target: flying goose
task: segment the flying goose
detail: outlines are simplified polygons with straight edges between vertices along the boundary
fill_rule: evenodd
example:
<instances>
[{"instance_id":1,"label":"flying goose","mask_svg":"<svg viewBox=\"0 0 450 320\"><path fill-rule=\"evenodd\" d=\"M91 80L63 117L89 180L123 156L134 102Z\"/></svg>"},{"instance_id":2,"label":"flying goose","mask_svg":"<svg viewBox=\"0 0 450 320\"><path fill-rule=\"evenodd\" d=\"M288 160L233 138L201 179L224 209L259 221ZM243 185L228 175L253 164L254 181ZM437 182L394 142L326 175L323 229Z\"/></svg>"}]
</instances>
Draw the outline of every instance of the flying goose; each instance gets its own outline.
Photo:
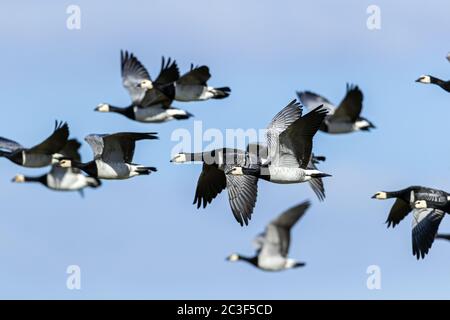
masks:
<instances>
[{"instance_id":1,"label":"flying goose","mask_svg":"<svg viewBox=\"0 0 450 320\"><path fill-rule=\"evenodd\" d=\"M94 134L88 135L85 139L92 149L95 157L92 161L85 163L69 158L62 158L59 163L61 167L66 168L74 167L82 170L90 176L101 179L126 179L140 175L148 175L152 172L157 171L155 167L148 167L132 163L134 154L136 141L158 139L155 133L144 133L123 132L119 133L98 135L100 134Z\"/></svg>"},{"instance_id":2,"label":"flying goose","mask_svg":"<svg viewBox=\"0 0 450 320\"><path fill-rule=\"evenodd\" d=\"M187 102L192 101L199 101L211 99L222 99L228 97L231 91L230 87L224 87L216 88L208 86L207 82L211 76L207 66L199 66L195 67L191 64L191 70L178 79L175 84L175 100ZM140 82L139 87L148 89L152 87L151 82L145 79Z\"/></svg>"},{"instance_id":3,"label":"flying goose","mask_svg":"<svg viewBox=\"0 0 450 320\"><path fill-rule=\"evenodd\" d=\"M147 123L155 123L164 122L176 119L181 120L190 118L193 115L185 111L171 106L175 93L174 83L179 77L179 73L176 61L172 61L170 58L166 61L162 57L161 70L159 76L152 82L148 71L134 55L121 51L121 70L123 85L128 91L133 102L127 107L118 107L105 103L99 104L94 111L103 112L111 112L120 114L132 120ZM146 88L142 88L138 85L144 80L148 82Z\"/></svg>"},{"instance_id":4,"label":"flying goose","mask_svg":"<svg viewBox=\"0 0 450 320\"><path fill-rule=\"evenodd\" d=\"M269 125L266 134L268 153L268 163L255 165L251 167L239 166L235 166L225 173L237 176L248 175L263 179L270 182L283 184L304 182L319 178L331 176L316 169L312 162L312 139L322 123L328 111L321 106L316 108L304 116L302 116L302 109L299 103L293 100L275 116ZM311 185L318 196L321 192L317 188L318 184L314 183Z\"/></svg>"},{"instance_id":5,"label":"flying goose","mask_svg":"<svg viewBox=\"0 0 450 320\"><path fill-rule=\"evenodd\" d=\"M450 79L449 81L445 81L438 78L434 77L430 75L422 75L415 81L417 82L425 84L433 84L437 85L443 89L448 92L450 92ZM446 57L449 62L450 62L450 52Z\"/></svg>"},{"instance_id":6,"label":"flying goose","mask_svg":"<svg viewBox=\"0 0 450 320\"><path fill-rule=\"evenodd\" d=\"M54 132L45 140L39 144L31 148L26 148L14 141L0 137L0 157L4 157L21 166L32 168L38 168L47 166L58 161L59 153L67 143L69 134L69 128L67 124L68 123L56 122Z\"/></svg>"},{"instance_id":7,"label":"flying goose","mask_svg":"<svg viewBox=\"0 0 450 320\"><path fill-rule=\"evenodd\" d=\"M368 131L376 127L368 120L360 116L362 110L363 94L359 87L350 85L347 84L347 91L346 95L337 108L329 100L319 95L309 91L297 92L298 97L302 103L311 110L322 104L323 106L328 109L328 114L319 130L332 134L348 133L358 131Z\"/></svg>"},{"instance_id":8,"label":"flying goose","mask_svg":"<svg viewBox=\"0 0 450 320\"><path fill-rule=\"evenodd\" d=\"M19 174L14 177L12 181L17 183L34 182L40 183L51 190L58 191L78 191L83 196L83 189L87 187L96 188L100 186L101 182L96 178L83 175L77 168L63 168L56 162L52 167L51 171L43 175L35 177L31 177ZM81 145L76 139L70 139L60 153L64 157L68 157L80 162L81 157L78 151Z\"/></svg>"},{"instance_id":9,"label":"flying goose","mask_svg":"<svg viewBox=\"0 0 450 320\"><path fill-rule=\"evenodd\" d=\"M390 192L382 191L376 193L372 198L381 200L395 198L397 198L392 208L386 221L388 228L392 225L393 228L412 211L413 215L412 234L412 244L413 254L417 259L424 258L431 247L437 232L440 223L446 212L450 212L450 203L449 199L450 194L440 190L419 186L410 186L410 187L397 191Z\"/></svg>"},{"instance_id":10,"label":"flying goose","mask_svg":"<svg viewBox=\"0 0 450 320\"><path fill-rule=\"evenodd\" d=\"M306 201L296 206L291 208L280 215L268 224L264 233L256 237L254 241L257 250L256 255L252 257L248 257L235 253L231 254L227 259L229 261L244 261L264 271L280 271L305 266L305 263L296 261L292 259L288 258L289 247L290 245L291 229L304 214L310 206L310 202Z\"/></svg>"},{"instance_id":11,"label":"flying goose","mask_svg":"<svg viewBox=\"0 0 450 320\"><path fill-rule=\"evenodd\" d=\"M197 208L203 207L204 209L222 190L227 189L230 206L233 214L238 223L242 226L248 224L256 202L257 192L257 178L250 176L246 176L236 177L224 174L233 165L239 164L249 166L256 164L259 160L256 154L237 149L225 148L200 153L177 153L170 161L174 163L199 162L203 162L203 168L198 180L193 205L197 204Z\"/></svg>"}]
</instances>

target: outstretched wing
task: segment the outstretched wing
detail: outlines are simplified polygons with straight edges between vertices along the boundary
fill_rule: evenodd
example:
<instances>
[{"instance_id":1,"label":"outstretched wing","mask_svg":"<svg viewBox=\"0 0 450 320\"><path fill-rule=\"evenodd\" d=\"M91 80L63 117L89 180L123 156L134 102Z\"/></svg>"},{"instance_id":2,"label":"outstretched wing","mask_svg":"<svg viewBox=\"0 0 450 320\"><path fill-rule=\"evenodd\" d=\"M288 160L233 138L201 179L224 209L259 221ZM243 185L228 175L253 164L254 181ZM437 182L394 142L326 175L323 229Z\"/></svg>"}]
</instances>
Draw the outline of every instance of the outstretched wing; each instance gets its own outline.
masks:
<instances>
[{"instance_id":1,"label":"outstretched wing","mask_svg":"<svg viewBox=\"0 0 450 320\"><path fill-rule=\"evenodd\" d=\"M269 226L276 228L277 232L276 232L279 244L280 253L283 257L287 257L288 252L290 243L290 230L304 214L310 206L310 201L305 201L291 208L279 215L276 219L272 220Z\"/></svg>"},{"instance_id":2,"label":"outstretched wing","mask_svg":"<svg viewBox=\"0 0 450 320\"><path fill-rule=\"evenodd\" d=\"M141 140L147 140L158 139L155 132L146 133L124 132L112 134L103 137L103 144L104 146L102 154L102 158L107 162L122 161L127 163L131 163L134 155L135 147L135 142Z\"/></svg>"},{"instance_id":3,"label":"outstretched wing","mask_svg":"<svg viewBox=\"0 0 450 320\"><path fill-rule=\"evenodd\" d=\"M146 89L137 86L144 80L151 80L149 73L143 65L132 53L128 53L128 51L121 51L121 69L122 81L123 85L127 90L132 100L133 104L139 105L145 95Z\"/></svg>"},{"instance_id":4,"label":"outstretched wing","mask_svg":"<svg viewBox=\"0 0 450 320\"><path fill-rule=\"evenodd\" d=\"M288 161L291 162L295 161L299 164L296 166L306 169L311 159L312 148L313 144L313 137L317 132L326 116L328 111L321 106L319 106L304 116L299 118L280 135L280 159L284 162ZM289 159L294 158L294 161Z\"/></svg>"},{"instance_id":5,"label":"outstretched wing","mask_svg":"<svg viewBox=\"0 0 450 320\"><path fill-rule=\"evenodd\" d=\"M102 156L103 151L104 147L103 137L107 136L108 135L104 135L92 134L85 137L85 141L89 144L93 152L94 158L95 159L100 159Z\"/></svg>"},{"instance_id":6,"label":"outstretched wing","mask_svg":"<svg viewBox=\"0 0 450 320\"><path fill-rule=\"evenodd\" d=\"M257 186L258 178L253 176L245 176L247 175L240 176L226 175L226 184L228 192L229 202L234 216L238 222L242 226L247 225L250 219L257 200ZM231 166L228 167L231 169Z\"/></svg>"},{"instance_id":7,"label":"outstretched wing","mask_svg":"<svg viewBox=\"0 0 450 320\"><path fill-rule=\"evenodd\" d=\"M163 58L162 56L161 68L160 72L157 78L155 79L154 84L158 86L162 85L166 85L174 82L178 80L180 76L179 71L177 64L175 60L172 61L170 57L168 59L166 63L164 56Z\"/></svg>"},{"instance_id":8,"label":"outstretched wing","mask_svg":"<svg viewBox=\"0 0 450 320\"><path fill-rule=\"evenodd\" d=\"M24 149L24 147L18 143L14 141L10 140L6 138L0 137L0 150L2 150L2 149L9 152L13 152L17 150Z\"/></svg>"},{"instance_id":9,"label":"outstretched wing","mask_svg":"<svg viewBox=\"0 0 450 320\"><path fill-rule=\"evenodd\" d=\"M198 180L193 204L197 204L197 208L203 207L204 208L224 189L226 188L227 184L225 176L225 173L214 166L204 163L203 168Z\"/></svg>"},{"instance_id":10,"label":"outstretched wing","mask_svg":"<svg viewBox=\"0 0 450 320\"><path fill-rule=\"evenodd\" d=\"M69 128L67 123L59 122L55 122L55 128L53 133L46 140L39 144L29 149L29 153L35 153L51 155L59 152L63 149L67 142L69 135Z\"/></svg>"},{"instance_id":11,"label":"outstretched wing","mask_svg":"<svg viewBox=\"0 0 450 320\"><path fill-rule=\"evenodd\" d=\"M332 118L349 120L353 122L357 120L359 117L362 109L363 95L362 91L360 90L358 86L347 85L347 91L346 95L342 101L339 106L335 111Z\"/></svg>"},{"instance_id":12,"label":"outstretched wing","mask_svg":"<svg viewBox=\"0 0 450 320\"><path fill-rule=\"evenodd\" d=\"M209 70L210 69L206 66L195 67L195 69L192 64L191 66L191 70L182 76L181 76L177 82L178 84L187 85L198 85L207 86L207 82L211 76Z\"/></svg>"},{"instance_id":13,"label":"outstretched wing","mask_svg":"<svg viewBox=\"0 0 450 320\"><path fill-rule=\"evenodd\" d=\"M314 178L309 181L310 186L321 202L325 199L325 192L322 178ZM306 169L314 170L318 169L316 165L316 163L322 160L322 158L315 158L313 153Z\"/></svg>"},{"instance_id":14,"label":"outstretched wing","mask_svg":"<svg viewBox=\"0 0 450 320\"><path fill-rule=\"evenodd\" d=\"M328 114L330 115L334 113L336 108L336 106L329 101L329 100L322 96L317 94L310 91L305 91L301 92L297 92L297 95L301 103L305 106L310 110L312 110L316 108L321 105L328 110Z\"/></svg>"},{"instance_id":15,"label":"outstretched wing","mask_svg":"<svg viewBox=\"0 0 450 320\"><path fill-rule=\"evenodd\" d=\"M391 209L387 219L386 221L388 229L392 224L393 229L401 220L402 220L406 217L411 210L410 204L401 199L397 198L394 204Z\"/></svg>"},{"instance_id":16,"label":"outstretched wing","mask_svg":"<svg viewBox=\"0 0 450 320\"><path fill-rule=\"evenodd\" d=\"M268 155L269 161L274 162L278 162L280 153L280 141L279 141L281 133L287 129L294 122L301 117L302 113L301 105L295 100L293 100L285 107L279 112L275 116L269 124L266 131L266 139L268 151Z\"/></svg>"},{"instance_id":17,"label":"outstretched wing","mask_svg":"<svg viewBox=\"0 0 450 320\"><path fill-rule=\"evenodd\" d=\"M413 253L418 259L422 258L423 259L428 252L431 247L433 243L439 227L441 221L445 214L443 211L437 209L429 208L423 209L413 209L412 236L412 245Z\"/></svg>"}]
</instances>

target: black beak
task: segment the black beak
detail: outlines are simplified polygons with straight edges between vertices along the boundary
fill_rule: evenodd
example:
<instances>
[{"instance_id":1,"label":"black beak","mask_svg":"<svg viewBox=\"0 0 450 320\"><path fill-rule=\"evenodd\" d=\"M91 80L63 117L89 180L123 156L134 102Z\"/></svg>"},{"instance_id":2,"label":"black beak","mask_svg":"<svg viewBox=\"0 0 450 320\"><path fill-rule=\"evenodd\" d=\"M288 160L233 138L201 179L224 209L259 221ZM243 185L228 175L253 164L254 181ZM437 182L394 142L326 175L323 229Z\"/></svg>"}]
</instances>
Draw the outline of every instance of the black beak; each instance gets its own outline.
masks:
<instances>
[{"instance_id":1,"label":"black beak","mask_svg":"<svg viewBox=\"0 0 450 320\"><path fill-rule=\"evenodd\" d=\"M419 79L415 80L415 82L420 82L421 78L417 78Z\"/></svg>"},{"instance_id":2,"label":"black beak","mask_svg":"<svg viewBox=\"0 0 450 320\"><path fill-rule=\"evenodd\" d=\"M376 199L376 194L371 197L372 199Z\"/></svg>"},{"instance_id":3,"label":"black beak","mask_svg":"<svg viewBox=\"0 0 450 320\"><path fill-rule=\"evenodd\" d=\"M17 182L14 180L16 180L15 176L11 181L12 182Z\"/></svg>"}]
</instances>

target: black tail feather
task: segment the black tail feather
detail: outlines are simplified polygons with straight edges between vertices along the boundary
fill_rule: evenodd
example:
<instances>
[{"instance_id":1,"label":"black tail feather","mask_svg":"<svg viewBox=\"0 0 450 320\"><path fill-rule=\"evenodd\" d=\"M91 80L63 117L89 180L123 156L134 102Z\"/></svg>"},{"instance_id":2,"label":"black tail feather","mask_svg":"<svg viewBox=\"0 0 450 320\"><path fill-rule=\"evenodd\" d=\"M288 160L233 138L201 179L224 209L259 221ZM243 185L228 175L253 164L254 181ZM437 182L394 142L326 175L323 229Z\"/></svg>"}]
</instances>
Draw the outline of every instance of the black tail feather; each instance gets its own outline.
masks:
<instances>
[{"instance_id":1,"label":"black tail feather","mask_svg":"<svg viewBox=\"0 0 450 320\"><path fill-rule=\"evenodd\" d=\"M135 171L141 175L148 175L152 172L157 172L157 168L155 167L141 167L143 168L139 168Z\"/></svg>"},{"instance_id":2,"label":"black tail feather","mask_svg":"<svg viewBox=\"0 0 450 320\"><path fill-rule=\"evenodd\" d=\"M221 99L225 98L229 96L231 92L231 89L228 87L221 87L219 88L215 88L212 90L214 94L213 99Z\"/></svg>"}]
</instances>

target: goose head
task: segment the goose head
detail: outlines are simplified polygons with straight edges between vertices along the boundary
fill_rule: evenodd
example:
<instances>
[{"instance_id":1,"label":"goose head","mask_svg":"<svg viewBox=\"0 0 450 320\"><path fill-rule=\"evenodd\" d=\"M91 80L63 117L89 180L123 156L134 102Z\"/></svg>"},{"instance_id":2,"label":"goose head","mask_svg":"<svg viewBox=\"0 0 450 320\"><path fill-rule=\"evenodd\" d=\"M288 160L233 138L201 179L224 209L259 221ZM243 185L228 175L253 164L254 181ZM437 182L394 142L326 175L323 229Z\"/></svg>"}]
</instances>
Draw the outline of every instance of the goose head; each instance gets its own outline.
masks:
<instances>
[{"instance_id":1,"label":"goose head","mask_svg":"<svg viewBox=\"0 0 450 320\"><path fill-rule=\"evenodd\" d=\"M376 192L372 197L373 199L377 199L382 200L387 199L387 193L382 191L378 191L380 192Z\"/></svg>"},{"instance_id":2,"label":"goose head","mask_svg":"<svg viewBox=\"0 0 450 320\"><path fill-rule=\"evenodd\" d=\"M226 174L234 175L241 176L239 175L244 175L243 168L241 167L235 166L237 167L234 167L227 171Z\"/></svg>"},{"instance_id":3,"label":"goose head","mask_svg":"<svg viewBox=\"0 0 450 320\"><path fill-rule=\"evenodd\" d=\"M69 159L63 159L59 161L59 165L63 168L71 168L72 166L72 161Z\"/></svg>"},{"instance_id":4,"label":"goose head","mask_svg":"<svg viewBox=\"0 0 450 320\"><path fill-rule=\"evenodd\" d=\"M51 164L54 165L59 164L59 161L64 157L63 155L59 153L56 153L52 155L52 157Z\"/></svg>"},{"instance_id":5,"label":"goose head","mask_svg":"<svg viewBox=\"0 0 450 320\"><path fill-rule=\"evenodd\" d=\"M94 110L94 111L101 112L110 112L110 105L106 103L102 103L98 105L97 106Z\"/></svg>"},{"instance_id":6,"label":"goose head","mask_svg":"<svg viewBox=\"0 0 450 320\"><path fill-rule=\"evenodd\" d=\"M187 158L185 153L179 153L175 155L170 161L170 162L177 163L183 163L187 162Z\"/></svg>"},{"instance_id":7,"label":"goose head","mask_svg":"<svg viewBox=\"0 0 450 320\"><path fill-rule=\"evenodd\" d=\"M143 80L137 85L140 89L141 88L149 90L153 88L153 84L152 81L151 81L147 79Z\"/></svg>"},{"instance_id":8,"label":"goose head","mask_svg":"<svg viewBox=\"0 0 450 320\"><path fill-rule=\"evenodd\" d=\"M430 84L431 82L431 77L428 75L422 75L415 81L421 83Z\"/></svg>"},{"instance_id":9,"label":"goose head","mask_svg":"<svg viewBox=\"0 0 450 320\"><path fill-rule=\"evenodd\" d=\"M239 260L240 260L240 256L238 254L234 253L232 254L226 258L226 260L231 262L235 262Z\"/></svg>"},{"instance_id":10,"label":"goose head","mask_svg":"<svg viewBox=\"0 0 450 320\"><path fill-rule=\"evenodd\" d=\"M12 179L12 182L19 183L24 183L26 180L24 175L18 174Z\"/></svg>"},{"instance_id":11,"label":"goose head","mask_svg":"<svg viewBox=\"0 0 450 320\"><path fill-rule=\"evenodd\" d=\"M427 208L427 202L424 200L418 200L414 202L414 208L419 209L423 209Z\"/></svg>"}]
</instances>

